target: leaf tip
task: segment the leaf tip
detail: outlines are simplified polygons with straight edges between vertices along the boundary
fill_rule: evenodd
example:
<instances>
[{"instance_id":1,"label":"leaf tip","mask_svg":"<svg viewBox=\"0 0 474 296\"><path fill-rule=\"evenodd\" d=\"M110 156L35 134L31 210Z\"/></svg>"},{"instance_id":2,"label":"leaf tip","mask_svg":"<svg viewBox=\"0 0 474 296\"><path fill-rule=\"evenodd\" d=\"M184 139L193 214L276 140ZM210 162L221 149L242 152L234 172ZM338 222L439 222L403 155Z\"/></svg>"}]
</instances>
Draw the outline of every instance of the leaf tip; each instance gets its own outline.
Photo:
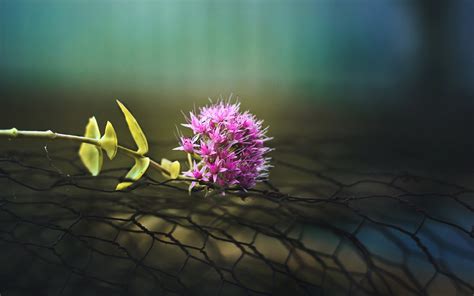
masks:
<instances>
[{"instance_id":1,"label":"leaf tip","mask_svg":"<svg viewBox=\"0 0 474 296\"><path fill-rule=\"evenodd\" d=\"M133 184L132 182L122 182L118 184L117 185L115 189L117 191L122 191L124 190Z\"/></svg>"}]
</instances>

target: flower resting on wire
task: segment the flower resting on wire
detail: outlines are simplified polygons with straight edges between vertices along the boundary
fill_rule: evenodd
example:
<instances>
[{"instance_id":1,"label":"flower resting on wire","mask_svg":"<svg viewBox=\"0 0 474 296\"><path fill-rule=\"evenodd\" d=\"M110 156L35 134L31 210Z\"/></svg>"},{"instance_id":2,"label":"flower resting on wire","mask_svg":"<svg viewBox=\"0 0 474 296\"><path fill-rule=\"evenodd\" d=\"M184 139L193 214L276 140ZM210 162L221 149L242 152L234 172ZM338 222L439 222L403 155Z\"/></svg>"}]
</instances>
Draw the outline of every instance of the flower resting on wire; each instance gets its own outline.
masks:
<instances>
[{"instance_id":1,"label":"flower resting on wire","mask_svg":"<svg viewBox=\"0 0 474 296\"><path fill-rule=\"evenodd\" d=\"M197 186L206 189L248 189L268 177L269 159L266 155L271 149L265 146L265 142L271 139L266 136L267 128L262 128L262 122L248 112L240 112L240 104L221 101L199 109L199 112L191 113L184 126L191 129L193 136L189 137L180 136L180 146L174 149L183 151L187 153L189 164L189 170L181 174L181 165L179 161L171 161L165 158L159 163L148 156L149 148L147 139L136 119L124 104L117 100L117 104L122 112L136 146L136 150L119 145L116 133L112 123L108 121L102 134L95 116L90 118L86 126L84 136L80 136L54 132L50 130L42 131L19 130L15 128L7 129L0 129L0 137L15 138L31 138L43 140L65 140L80 143L79 156L82 162L91 175L96 176L100 174L104 158L104 152L110 160L114 159L118 152L126 155L134 160L134 164L121 181L117 184L116 189L120 191L133 189L149 167L159 171L168 179L191 183L190 190Z\"/></svg>"},{"instance_id":2,"label":"flower resting on wire","mask_svg":"<svg viewBox=\"0 0 474 296\"><path fill-rule=\"evenodd\" d=\"M271 149L265 146L265 142L271 139L265 135L269 127L262 128L263 122L247 111L240 112L240 103L231 103L222 101L200 108L196 114L191 112L186 124L181 124L191 130L194 136L190 137L180 136L180 146L174 150L181 150L190 154L190 169L183 174L198 181L209 182L223 188L237 187L248 189L254 187L258 181L262 181L268 178L269 163L270 158L265 156ZM197 185L197 182L191 182L190 189Z\"/></svg>"}]
</instances>

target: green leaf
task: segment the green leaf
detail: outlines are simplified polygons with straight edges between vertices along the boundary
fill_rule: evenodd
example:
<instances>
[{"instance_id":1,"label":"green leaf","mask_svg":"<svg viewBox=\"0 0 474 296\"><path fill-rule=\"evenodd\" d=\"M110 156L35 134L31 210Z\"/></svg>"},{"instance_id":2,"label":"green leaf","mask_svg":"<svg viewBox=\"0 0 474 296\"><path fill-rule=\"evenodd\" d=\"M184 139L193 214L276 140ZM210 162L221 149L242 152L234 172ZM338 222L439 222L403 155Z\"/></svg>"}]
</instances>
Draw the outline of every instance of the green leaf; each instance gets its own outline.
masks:
<instances>
[{"instance_id":1,"label":"green leaf","mask_svg":"<svg viewBox=\"0 0 474 296\"><path fill-rule=\"evenodd\" d=\"M105 132L99 143L100 143L101 147L106 151L107 155L111 161L116 155L118 146L118 142L115 130L112 124L108 121L106 125Z\"/></svg>"},{"instance_id":2,"label":"green leaf","mask_svg":"<svg viewBox=\"0 0 474 296\"><path fill-rule=\"evenodd\" d=\"M179 161L175 161L171 162L170 160L163 158L161 161L161 166L169 172L170 174L163 173L164 176L171 179L175 179L179 176L180 172L180 165Z\"/></svg>"},{"instance_id":3,"label":"green leaf","mask_svg":"<svg viewBox=\"0 0 474 296\"><path fill-rule=\"evenodd\" d=\"M116 186L116 190L123 190L134 184L132 183L140 179L146 171L150 163L150 159L147 157L139 157L135 158L135 164L130 170L124 178L131 181L125 181L120 183Z\"/></svg>"},{"instance_id":4,"label":"green leaf","mask_svg":"<svg viewBox=\"0 0 474 296\"><path fill-rule=\"evenodd\" d=\"M134 140L138 148L137 152L142 155L146 154L148 151L148 143L144 133L143 132L136 119L135 118L125 106L118 100L117 99L117 104L118 104L125 117L128 126Z\"/></svg>"},{"instance_id":5,"label":"green leaf","mask_svg":"<svg viewBox=\"0 0 474 296\"><path fill-rule=\"evenodd\" d=\"M94 145L86 143L82 143L79 150L79 155L81 160L84 165L93 176L97 176L101 169L103 162L103 154L101 148ZM100 139L100 131L95 117L91 117L86 127L84 136L89 138Z\"/></svg>"}]
</instances>

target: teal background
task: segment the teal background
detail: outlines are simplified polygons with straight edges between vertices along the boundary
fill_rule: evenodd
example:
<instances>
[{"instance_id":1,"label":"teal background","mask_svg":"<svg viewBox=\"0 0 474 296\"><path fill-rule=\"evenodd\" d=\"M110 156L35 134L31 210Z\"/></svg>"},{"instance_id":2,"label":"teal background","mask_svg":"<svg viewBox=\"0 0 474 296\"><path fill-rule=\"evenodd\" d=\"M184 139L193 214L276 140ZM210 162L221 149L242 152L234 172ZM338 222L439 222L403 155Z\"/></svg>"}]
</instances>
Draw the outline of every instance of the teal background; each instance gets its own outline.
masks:
<instances>
[{"instance_id":1,"label":"teal background","mask_svg":"<svg viewBox=\"0 0 474 296\"><path fill-rule=\"evenodd\" d=\"M102 126L108 119L118 125L122 120L113 100L120 99L132 110L151 139L174 139L177 127L183 120L182 113L207 103L209 98L238 96L244 109L249 109L270 126L271 135L283 138L294 135L296 131L316 137L345 135L350 132L373 139L375 145L364 142L353 149L385 163L405 154L423 161L422 166L453 167L470 167L474 142L468 134L474 123L474 38L474 2L467 0L452 1L432 0L241 0L204 1L193 0L120 1L0 0L0 128L49 129L81 134L88 117L95 115Z\"/></svg>"},{"instance_id":2,"label":"teal background","mask_svg":"<svg viewBox=\"0 0 474 296\"><path fill-rule=\"evenodd\" d=\"M3 89L15 93L27 89L36 93L48 90L61 90L72 93L86 91L94 93L107 91L116 96L126 93L145 93L150 100L157 95L198 98L233 93L252 99L264 99L276 97L291 101L300 97L314 101L335 99L341 97L348 100L371 100L374 93L396 97L426 86L425 81L431 86L441 79L446 90L468 92L472 91L473 63L472 20L469 8L474 7L471 1L454 1L450 4L442 4L438 1L368 0L314 0L198 1L168 0L146 1L77 1L0 0L0 75ZM439 11L429 12L438 6Z\"/></svg>"}]
</instances>

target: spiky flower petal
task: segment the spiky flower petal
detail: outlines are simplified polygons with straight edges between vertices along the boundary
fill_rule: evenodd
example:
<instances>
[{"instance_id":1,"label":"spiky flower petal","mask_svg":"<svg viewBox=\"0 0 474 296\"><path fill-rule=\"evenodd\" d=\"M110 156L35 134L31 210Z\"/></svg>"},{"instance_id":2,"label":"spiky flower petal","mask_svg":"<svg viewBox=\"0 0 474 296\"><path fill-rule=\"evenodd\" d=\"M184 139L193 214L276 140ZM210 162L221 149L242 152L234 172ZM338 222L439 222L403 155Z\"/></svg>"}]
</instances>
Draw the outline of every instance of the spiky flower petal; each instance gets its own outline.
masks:
<instances>
[{"instance_id":1,"label":"spiky flower petal","mask_svg":"<svg viewBox=\"0 0 474 296\"><path fill-rule=\"evenodd\" d=\"M230 103L222 101L200 108L196 115L191 112L186 124L182 124L191 130L194 136L190 138L181 137L180 146L174 149L182 150L191 154L198 159L198 163L194 162L191 168L186 175L201 181L209 181L223 187L238 186L247 189L253 187L258 182L268 178L269 159L266 155L271 149L265 146L265 142L272 139L266 136L267 128L262 127L263 122L247 111L240 113L240 103Z\"/></svg>"}]
</instances>

